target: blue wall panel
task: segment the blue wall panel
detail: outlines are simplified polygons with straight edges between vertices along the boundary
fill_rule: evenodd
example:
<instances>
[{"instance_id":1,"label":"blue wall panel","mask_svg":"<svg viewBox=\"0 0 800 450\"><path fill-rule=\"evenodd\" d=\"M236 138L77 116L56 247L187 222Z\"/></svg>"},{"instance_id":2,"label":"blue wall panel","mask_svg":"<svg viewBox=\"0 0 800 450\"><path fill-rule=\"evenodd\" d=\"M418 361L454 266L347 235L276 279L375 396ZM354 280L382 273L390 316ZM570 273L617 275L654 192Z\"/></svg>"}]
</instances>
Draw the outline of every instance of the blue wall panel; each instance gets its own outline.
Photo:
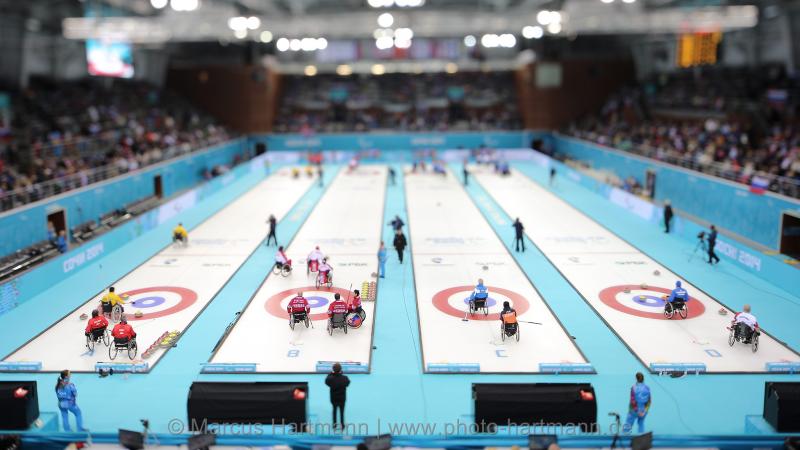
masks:
<instances>
[{"instance_id":1,"label":"blue wall panel","mask_svg":"<svg viewBox=\"0 0 800 450\"><path fill-rule=\"evenodd\" d=\"M455 133L406 133L364 134L351 133L337 134L323 134L308 136L297 134L254 135L250 139L254 142L265 142L270 150L373 150L452 149L463 148L467 149L474 148L484 145L495 148L526 148L530 146L530 132L467 132Z\"/></svg>"}]
</instances>

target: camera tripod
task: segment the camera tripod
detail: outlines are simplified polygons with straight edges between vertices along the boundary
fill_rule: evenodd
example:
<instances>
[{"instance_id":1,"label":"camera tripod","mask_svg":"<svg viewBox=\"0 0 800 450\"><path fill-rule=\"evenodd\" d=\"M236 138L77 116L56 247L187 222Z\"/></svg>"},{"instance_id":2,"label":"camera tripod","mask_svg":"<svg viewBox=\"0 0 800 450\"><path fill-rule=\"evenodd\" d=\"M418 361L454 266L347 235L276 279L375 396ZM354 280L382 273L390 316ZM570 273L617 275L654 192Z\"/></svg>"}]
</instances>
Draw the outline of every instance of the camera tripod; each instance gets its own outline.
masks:
<instances>
[{"instance_id":1,"label":"camera tripod","mask_svg":"<svg viewBox=\"0 0 800 450\"><path fill-rule=\"evenodd\" d=\"M693 251L690 255L689 260L689 262L691 262L693 258L698 252L702 252L701 255L704 255L708 253L708 246L706 240L703 238L699 238L697 243Z\"/></svg>"}]
</instances>

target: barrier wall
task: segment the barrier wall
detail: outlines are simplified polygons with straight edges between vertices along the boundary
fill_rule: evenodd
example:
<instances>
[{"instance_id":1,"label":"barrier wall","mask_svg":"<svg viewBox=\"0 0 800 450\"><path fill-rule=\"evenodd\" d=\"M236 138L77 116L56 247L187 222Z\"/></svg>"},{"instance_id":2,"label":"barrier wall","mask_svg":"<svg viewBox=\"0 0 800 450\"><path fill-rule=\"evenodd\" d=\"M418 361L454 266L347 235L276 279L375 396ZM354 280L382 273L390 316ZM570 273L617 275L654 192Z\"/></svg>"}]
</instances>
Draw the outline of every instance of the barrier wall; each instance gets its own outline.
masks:
<instances>
[{"instance_id":1,"label":"barrier wall","mask_svg":"<svg viewBox=\"0 0 800 450\"><path fill-rule=\"evenodd\" d=\"M656 171L655 199L661 202L668 198L675 208L717 225L772 249L779 248L781 213L787 210L800 211L800 201L768 193L761 195L750 192L748 186L705 175L581 140L556 135L553 140L556 151L572 158L590 162L593 168L610 170L622 178L633 176L643 184L647 168Z\"/></svg>"},{"instance_id":2,"label":"barrier wall","mask_svg":"<svg viewBox=\"0 0 800 450\"><path fill-rule=\"evenodd\" d=\"M599 181L541 153L527 151L523 154L517 151L511 151L508 159L523 159L532 160L535 164L545 167L554 166L559 174L595 192L654 226L660 226L663 215L663 208L632 194ZM783 262L784 256L780 255L771 256L720 235L717 240L716 253L722 259L778 286L782 286L793 293L797 293L797 289L798 269ZM674 217L672 233L694 242L698 233L707 229L688 219L681 217Z\"/></svg>"},{"instance_id":3,"label":"barrier wall","mask_svg":"<svg viewBox=\"0 0 800 450\"><path fill-rule=\"evenodd\" d=\"M306 136L299 134L287 134L255 135L250 137L251 143L260 142L265 143L270 151L296 150L294 151L321 150L396 150L433 149L438 150L463 148L467 149L476 148L482 145L493 148L529 148L533 133L525 131L512 132L416 133L361 133L323 134Z\"/></svg>"},{"instance_id":4,"label":"barrier wall","mask_svg":"<svg viewBox=\"0 0 800 450\"><path fill-rule=\"evenodd\" d=\"M244 152L247 141L243 138L158 164L136 172L101 182L56 196L0 214L0 255L6 255L41 241L47 239L46 220L47 214L54 210L65 209L69 229L75 226L97 218L117 208L154 194L154 177L161 174L164 197L168 197L193 186L202 181L204 169L223 164L231 165L234 155Z\"/></svg>"},{"instance_id":5,"label":"barrier wall","mask_svg":"<svg viewBox=\"0 0 800 450\"><path fill-rule=\"evenodd\" d=\"M264 178L265 156L261 156L236 167L228 173L187 191L152 210L140 215L100 236L13 279L0 285L0 315L10 310L47 289L53 284L91 264L99 262L102 258L147 232L169 221L175 222L178 214L197 205L223 188L235 182L240 183L243 189L249 189ZM195 227L195 223L185 222L188 228ZM209 216L215 211L208 211Z\"/></svg>"}]
</instances>

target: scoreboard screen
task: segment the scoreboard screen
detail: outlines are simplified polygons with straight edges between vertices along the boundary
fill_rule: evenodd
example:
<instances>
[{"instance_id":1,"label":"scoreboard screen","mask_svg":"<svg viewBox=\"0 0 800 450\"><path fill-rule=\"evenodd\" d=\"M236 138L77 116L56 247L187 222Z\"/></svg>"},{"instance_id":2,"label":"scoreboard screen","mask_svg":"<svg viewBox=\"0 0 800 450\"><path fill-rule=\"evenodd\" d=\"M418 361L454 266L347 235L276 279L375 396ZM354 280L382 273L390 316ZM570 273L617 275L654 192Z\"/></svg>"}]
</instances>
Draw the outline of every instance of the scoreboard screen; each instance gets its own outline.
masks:
<instances>
[{"instance_id":1,"label":"scoreboard screen","mask_svg":"<svg viewBox=\"0 0 800 450\"><path fill-rule=\"evenodd\" d=\"M711 65L716 64L718 57L718 50L722 37L722 32L705 32L703 33L687 33L679 35L678 39L676 57L676 63L678 67L684 68L701 65Z\"/></svg>"}]
</instances>

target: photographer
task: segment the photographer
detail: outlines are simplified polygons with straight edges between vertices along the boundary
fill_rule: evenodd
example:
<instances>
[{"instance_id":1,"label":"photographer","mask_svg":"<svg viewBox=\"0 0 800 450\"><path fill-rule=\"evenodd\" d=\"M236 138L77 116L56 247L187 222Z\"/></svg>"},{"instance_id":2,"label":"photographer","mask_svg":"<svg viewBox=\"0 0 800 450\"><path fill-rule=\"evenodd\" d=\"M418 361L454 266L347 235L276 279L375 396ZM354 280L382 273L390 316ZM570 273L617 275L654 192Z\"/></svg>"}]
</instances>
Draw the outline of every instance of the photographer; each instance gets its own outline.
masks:
<instances>
[{"instance_id":1,"label":"photographer","mask_svg":"<svg viewBox=\"0 0 800 450\"><path fill-rule=\"evenodd\" d=\"M344 429L344 409L346 398L346 390L350 383L349 378L342 374L342 368L340 363L335 363L332 368L332 372L326 378L325 383L330 389L330 399L333 409L333 424L334 430L337 429L337 408L339 411L339 420L338 425L339 429Z\"/></svg>"},{"instance_id":2,"label":"photographer","mask_svg":"<svg viewBox=\"0 0 800 450\"><path fill-rule=\"evenodd\" d=\"M708 236L708 263L711 264L719 263L720 260L714 251L716 243L717 233L716 227L712 224L710 227L710 232Z\"/></svg>"}]
</instances>

